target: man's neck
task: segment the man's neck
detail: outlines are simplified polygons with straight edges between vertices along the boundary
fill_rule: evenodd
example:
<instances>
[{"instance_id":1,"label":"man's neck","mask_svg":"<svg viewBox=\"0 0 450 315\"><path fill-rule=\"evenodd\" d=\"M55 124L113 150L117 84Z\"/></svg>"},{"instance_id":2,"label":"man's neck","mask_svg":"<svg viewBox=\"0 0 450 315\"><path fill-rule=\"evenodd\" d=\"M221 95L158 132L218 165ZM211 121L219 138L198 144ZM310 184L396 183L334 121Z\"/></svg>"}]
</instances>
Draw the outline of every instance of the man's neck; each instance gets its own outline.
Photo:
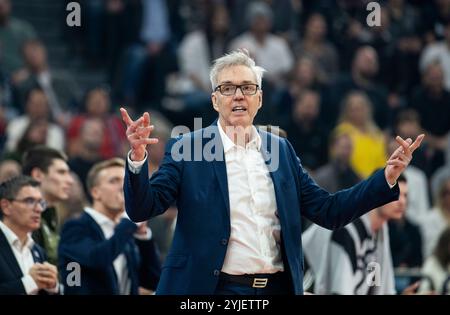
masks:
<instances>
[{"instance_id":1,"label":"man's neck","mask_svg":"<svg viewBox=\"0 0 450 315\"><path fill-rule=\"evenodd\" d=\"M357 85L364 87L368 87L373 84L372 83L371 79L363 76L359 72L354 70L353 72L352 70L352 75L353 79Z\"/></svg>"},{"instance_id":2,"label":"man's neck","mask_svg":"<svg viewBox=\"0 0 450 315\"><path fill-rule=\"evenodd\" d=\"M225 133L232 141L235 145L241 146L243 147L250 142L253 130L252 126L227 126L219 120L219 122L222 128Z\"/></svg>"},{"instance_id":3,"label":"man's neck","mask_svg":"<svg viewBox=\"0 0 450 315\"><path fill-rule=\"evenodd\" d=\"M5 220L1 222L3 222L18 238L20 242L22 247L26 244L28 237L28 231L24 230L11 222L9 220Z\"/></svg>"},{"instance_id":4,"label":"man's neck","mask_svg":"<svg viewBox=\"0 0 450 315\"><path fill-rule=\"evenodd\" d=\"M43 193L45 201L46 199L47 204L47 208L49 208L54 207L59 200L58 200L52 196L44 192Z\"/></svg>"},{"instance_id":5,"label":"man's neck","mask_svg":"<svg viewBox=\"0 0 450 315\"><path fill-rule=\"evenodd\" d=\"M116 223L121 214L121 212L117 211L109 211L103 204L94 201L92 208L100 213L101 213L110 219Z\"/></svg>"}]
</instances>

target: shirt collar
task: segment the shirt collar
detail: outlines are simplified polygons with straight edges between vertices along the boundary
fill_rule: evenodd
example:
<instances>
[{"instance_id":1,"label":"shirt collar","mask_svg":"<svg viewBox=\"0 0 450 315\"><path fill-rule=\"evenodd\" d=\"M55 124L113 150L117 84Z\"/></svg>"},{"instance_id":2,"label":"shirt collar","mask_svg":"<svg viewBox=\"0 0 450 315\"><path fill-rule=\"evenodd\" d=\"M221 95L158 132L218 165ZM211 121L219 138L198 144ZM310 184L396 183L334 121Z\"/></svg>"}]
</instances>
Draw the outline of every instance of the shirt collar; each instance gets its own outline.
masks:
<instances>
[{"instance_id":1,"label":"shirt collar","mask_svg":"<svg viewBox=\"0 0 450 315\"><path fill-rule=\"evenodd\" d=\"M251 137L249 143L246 144L246 149L255 149L259 151L260 151L262 142L259 134L255 126L253 124L252 126L252 130L250 136ZM234 147L238 147L234 143L228 136L223 129L219 121L217 121L220 136L223 144L224 152L226 153Z\"/></svg>"},{"instance_id":2,"label":"shirt collar","mask_svg":"<svg viewBox=\"0 0 450 315\"><path fill-rule=\"evenodd\" d=\"M35 243L31 236L31 232L27 234L27 239L25 244L21 244L21 243L17 235L6 225L1 221L0 222L0 230L2 231L11 247L15 247L19 249L21 249L24 247L28 247L30 250L34 245Z\"/></svg>"}]
</instances>

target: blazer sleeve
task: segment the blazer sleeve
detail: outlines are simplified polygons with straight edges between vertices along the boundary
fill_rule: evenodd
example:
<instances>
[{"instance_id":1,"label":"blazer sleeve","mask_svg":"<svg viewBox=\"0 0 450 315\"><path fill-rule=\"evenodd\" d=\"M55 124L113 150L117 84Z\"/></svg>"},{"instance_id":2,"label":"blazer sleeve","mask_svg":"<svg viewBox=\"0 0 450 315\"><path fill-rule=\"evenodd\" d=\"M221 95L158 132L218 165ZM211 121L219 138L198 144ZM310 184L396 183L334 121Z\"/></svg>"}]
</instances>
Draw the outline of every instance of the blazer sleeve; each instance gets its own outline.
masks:
<instances>
[{"instance_id":1,"label":"blazer sleeve","mask_svg":"<svg viewBox=\"0 0 450 315\"><path fill-rule=\"evenodd\" d=\"M139 285L147 289L155 291L160 278L161 268L161 264L159 258L159 254L156 246L154 240L140 240L136 239L135 241L139 249L141 259L139 269Z\"/></svg>"},{"instance_id":2,"label":"blazer sleeve","mask_svg":"<svg viewBox=\"0 0 450 315\"><path fill-rule=\"evenodd\" d=\"M302 166L300 160L296 155L294 150L288 141L286 141L293 165L294 169L301 214L313 222L325 228L332 229L336 229L342 227L371 210L393 201L398 200L399 194L399 188L397 184L391 189L388 185L384 175L384 169L379 170L367 179L350 188L331 194L316 184L306 171Z\"/></svg>"},{"instance_id":3,"label":"blazer sleeve","mask_svg":"<svg viewBox=\"0 0 450 315\"><path fill-rule=\"evenodd\" d=\"M132 238L137 228L136 224L127 219L122 219L115 229L112 237L106 240L100 241L96 239L92 236L92 230L84 223L78 220L68 221L63 227L61 233L61 238L59 244L59 253L60 263L63 261L71 261L78 262L80 265L95 269L99 269L104 268L113 262L124 249L127 242Z\"/></svg>"},{"instance_id":4,"label":"blazer sleeve","mask_svg":"<svg viewBox=\"0 0 450 315\"><path fill-rule=\"evenodd\" d=\"M146 161L142 167L141 171L137 174L132 173L128 167L128 161L125 167L124 193L125 201L126 211L131 220L135 222L145 221L166 211L175 201L177 197L181 178L182 166L182 162L173 160L171 152L173 146L176 142L176 139L170 139L166 147L165 156L159 169L149 180L148 173L148 161Z\"/></svg>"},{"instance_id":5,"label":"blazer sleeve","mask_svg":"<svg viewBox=\"0 0 450 315\"><path fill-rule=\"evenodd\" d=\"M26 292L22 282L21 277L17 279L11 280L6 282L0 283L0 295L26 295Z\"/></svg>"}]
</instances>

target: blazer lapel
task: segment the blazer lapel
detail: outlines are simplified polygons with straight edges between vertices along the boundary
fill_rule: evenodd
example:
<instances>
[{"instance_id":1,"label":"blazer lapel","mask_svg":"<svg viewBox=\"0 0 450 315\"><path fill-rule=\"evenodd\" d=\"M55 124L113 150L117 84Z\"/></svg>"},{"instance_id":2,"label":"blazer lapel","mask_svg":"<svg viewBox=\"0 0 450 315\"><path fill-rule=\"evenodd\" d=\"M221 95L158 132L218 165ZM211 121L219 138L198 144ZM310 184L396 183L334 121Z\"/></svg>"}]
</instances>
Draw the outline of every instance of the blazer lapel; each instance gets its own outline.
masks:
<instances>
[{"instance_id":1,"label":"blazer lapel","mask_svg":"<svg viewBox=\"0 0 450 315\"><path fill-rule=\"evenodd\" d=\"M223 145L218 128L217 120L208 128L213 128L212 132L213 138L208 141L215 141L214 152L213 151L214 156L218 156L220 154L221 159L213 159L212 161L213 167L219 186L226 208L225 218L226 222L230 222L230 206L229 197L227 176L225 158Z\"/></svg>"},{"instance_id":2,"label":"blazer lapel","mask_svg":"<svg viewBox=\"0 0 450 315\"><path fill-rule=\"evenodd\" d=\"M282 207L283 204L282 199L282 185L285 181L280 172L281 165L280 163L276 169L271 169L270 165L272 161L272 154L271 150L272 150L271 146L270 141L267 140L272 137L268 134L262 134L262 132L258 130L260 134L261 138L261 153L268 168L274 187L277 206L277 215L281 222L281 218L279 216L280 210L283 214Z\"/></svg>"},{"instance_id":3,"label":"blazer lapel","mask_svg":"<svg viewBox=\"0 0 450 315\"><path fill-rule=\"evenodd\" d=\"M0 233L0 253L4 258L10 267L13 274L18 277L22 277L24 275L23 274L18 263L14 254L5 236L1 230Z\"/></svg>"},{"instance_id":4,"label":"blazer lapel","mask_svg":"<svg viewBox=\"0 0 450 315\"><path fill-rule=\"evenodd\" d=\"M41 255L36 245L34 245L31 250L32 256L35 263L40 263L44 261L44 259Z\"/></svg>"}]
</instances>

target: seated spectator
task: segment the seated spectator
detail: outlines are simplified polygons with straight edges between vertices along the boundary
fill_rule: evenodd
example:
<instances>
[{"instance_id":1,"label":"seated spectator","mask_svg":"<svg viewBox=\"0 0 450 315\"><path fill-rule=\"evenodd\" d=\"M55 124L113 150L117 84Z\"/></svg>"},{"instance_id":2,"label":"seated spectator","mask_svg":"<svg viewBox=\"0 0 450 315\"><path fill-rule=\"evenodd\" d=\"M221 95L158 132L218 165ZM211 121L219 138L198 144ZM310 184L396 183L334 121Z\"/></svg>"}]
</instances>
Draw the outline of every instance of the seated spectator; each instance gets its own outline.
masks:
<instances>
[{"instance_id":1,"label":"seated spectator","mask_svg":"<svg viewBox=\"0 0 450 315\"><path fill-rule=\"evenodd\" d=\"M14 91L16 92L19 104L25 103L25 98L29 91L35 88L40 88L46 95L48 100L52 118L64 127L68 124L70 106L79 95L78 87L74 81L70 79L70 76L62 71L56 72L49 68L47 57L47 52L43 43L37 40L30 40L25 42L22 49L25 63L25 67L18 71L13 79Z\"/></svg>"},{"instance_id":2,"label":"seated spectator","mask_svg":"<svg viewBox=\"0 0 450 315\"><path fill-rule=\"evenodd\" d=\"M28 40L36 38L36 33L33 27L28 22L15 18L11 16L12 8L11 0L0 0L0 43L2 54L2 66L8 76L12 75L23 66L23 60L20 52L24 43Z\"/></svg>"},{"instance_id":3,"label":"seated spectator","mask_svg":"<svg viewBox=\"0 0 450 315\"><path fill-rule=\"evenodd\" d=\"M422 271L423 278L421 282L421 286L419 288L419 292L433 291L437 294L447 295L450 294L450 227L444 230L440 236L432 255L426 260L423 266Z\"/></svg>"},{"instance_id":4,"label":"seated spectator","mask_svg":"<svg viewBox=\"0 0 450 315\"><path fill-rule=\"evenodd\" d=\"M287 75L294 65L294 60L293 55L286 41L282 38L276 35L270 33L272 26L273 13L270 7L264 2L253 2L248 5L246 14L247 14L249 25L249 29L241 35L235 38L230 44L229 50L235 50L244 48L248 50L251 56L255 58L256 63L267 70L267 79L271 84L278 85L282 84L286 82Z\"/></svg>"},{"instance_id":5,"label":"seated spectator","mask_svg":"<svg viewBox=\"0 0 450 315\"><path fill-rule=\"evenodd\" d=\"M72 119L67 132L68 142L68 154L72 157L81 155L83 150L80 137L83 124L88 118L99 118L103 123L103 138L101 148L101 158L105 159L120 156L125 156L128 150L128 146L126 139L125 128L120 118L110 112L111 108L110 97L108 90L102 87L95 87L87 92L84 102L85 111Z\"/></svg>"},{"instance_id":6,"label":"seated spectator","mask_svg":"<svg viewBox=\"0 0 450 315\"><path fill-rule=\"evenodd\" d=\"M100 118L87 118L83 123L81 127L77 152L69 159L68 164L71 170L77 174L81 182L86 183L87 175L93 165L102 160L101 152L101 148L103 141L105 132L103 122ZM83 183L83 190L88 194L87 187Z\"/></svg>"},{"instance_id":7,"label":"seated spectator","mask_svg":"<svg viewBox=\"0 0 450 315\"><path fill-rule=\"evenodd\" d=\"M340 116L339 123L334 132L339 135L346 134L350 136L353 144L353 150L351 160L351 166L359 176L363 179L367 178L375 170L385 166L386 156L386 149L384 135L375 123L372 114L372 105L369 99L364 93L356 91L348 94L344 101Z\"/></svg>"},{"instance_id":8,"label":"seated spectator","mask_svg":"<svg viewBox=\"0 0 450 315\"><path fill-rule=\"evenodd\" d=\"M450 20L448 20L444 26L444 40L437 42L433 42L426 46L422 53L420 61L420 68L423 72L431 64L437 62L441 64L444 76L444 86L447 91L450 91Z\"/></svg>"},{"instance_id":9,"label":"seated spectator","mask_svg":"<svg viewBox=\"0 0 450 315\"><path fill-rule=\"evenodd\" d=\"M106 294L135 295L139 293L139 286L149 290L155 290L159 279L160 263L152 238L151 231L144 222L137 224L130 221L124 213L124 203L123 188L124 174L123 170L125 163L122 159L114 158L97 164L90 170L87 181L87 186L93 201L92 207L86 207L81 217L66 222L61 231L61 239L59 247L59 267L65 280L68 272L66 268L68 263L73 262L80 264L81 272L80 286L71 286L64 282L65 294L69 295L76 294Z\"/></svg>"},{"instance_id":10,"label":"seated spectator","mask_svg":"<svg viewBox=\"0 0 450 315\"><path fill-rule=\"evenodd\" d=\"M5 153L4 157L8 159L12 159L18 162L21 162L22 157L25 152L31 149L36 146L41 145L45 145L47 140L46 138L48 133L48 120L40 119L35 121L31 121L22 136L19 140L15 151Z\"/></svg>"},{"instance_id":11,"label":"seated spectator","mask_svg":"<svg viewBox=\"0 0 450 315\"><path fill-rule=\"evenodd\" d=\"M41 220L41 214L46 207L38 182L27 176L18 176L0 184L0 253L0 294L11 294L15 295L28 294L59 293L59 288L57 268L46 261L46 255L43 249L32 240L31 233L39 228Z\"/></svg>"},{"instance_id":12,"label":"seated spectator","mask_svg":"<svg viewBox=\"0 0 450 315\"><path fill-rule=\"evenodd\" d=\"M345 97L353 90L360 90L364 92L370 100L372 106L373 118L378 126L383 129L389 126L392 118L392 114L388 105L387 92L386 88L375 81L375 78L379 70L379 62L377 53L371 46L364 46L357 49L353 59L350 73L342 75L337 79L335 84L331 86L329 92L330 96L325 106L335 122L339 112L339 107L335 104L340 104Z\"/></svg>"},{"instance_id":13,"label":"seated spectator","mask_svg":"<svg viewBox=\"0 0 450 315\"><path fill-rule=\"evenodd\" d=\"M50 121L50 110L47 97L43 90L39 88L31 89L28 94L25 106L25 114L10 121L7 127L7 135L6 150L11 152L17 150L17 146L20 139L22 138L30 124L39 121L44 121L47 125L46 132L42 134L45 136L45 144L48 146L57 150L64 150L65 146L65 139L63 129L58 125ZM42 126L45 124L41 123L39 124Z\"/></svg>"},{"instance_id":14,"label":"seated spectator","mask_svg":"<svg viewBox=\"0 0 450 315\"><path fill-rule=\"evenodd\" d=\"M295 105L292 111L292 118L290 123L286 130L288 138L298 155L302 157L302 164L309 169L314 170L323 165L327 162L327 149L328 133L326 129L319 120L320 110L320 98L319 94L313 91L305 91L296 101Z\"/></svg>"},{"instance_id":15,"label":"seated spectator","mask_svg":"<svg viewBox=\"0 0 450 315\"><path fill-rule=\"evenodd\" d=\"M429 257L436 245L440 234L448 227L450 226L450 177L447 176L440 181L436 194L434 197L434 207L423 216L420 223L422 230L424 249L424 257Z\"/></svg>"},{"instance_id":16,"label":"seated spectator","mask_svg":"<svg viewBox=\"0 0 450 315\"><path fill-rule=\"evenodd\" d=\"M295 65L290 79L287 86L283 88L277 93L274 96L273 102L277 108L277 116L279 119L279 125L285 128L291 119L291 115L295 100L299 98L302 94L308 90L312 90L320 93L321 98L325 97L322 93L324 89L324 79L322 74L318 71L316 62L312 57L305 55L298 58ZM320 115L323 122L328 124L329 122L327 108L322 108ZM272 124L276 124L276 121L272 121Z\"/></svg>"},{"instance_id":17,"label":"seated spectator","mask_svg":"<svg viewBox=\"0 0 450 315\"><path fill-rule=\"evenodd\" d=\"M7 159L0 162L0 183L17 176L21 174L22 170L21 166L18 162L14 160Z\"/></svg>"},{"instance_id":18,"label":"seated spectator","mask_svg":"<svg viewBox=\"0 0 450 315\"><path fill-rule=\"evenodd\" d=\"M304 35L302 40L299 43L295 50L297 56L308 55L314 58L318 65L318 71L320 71L327 82L333 82L338 73L339 67L338 55L334 45L326 40L327 30L327 23L323 16L319 13L313 13L308 18L306 22Z\"/></svg>"},{"instance_id":19,"label":"seated spectator","mask_svg":"<svg viewBox=\"0 0 450 315\"><path fill-rule=\"evenodd\" d=\"M446 91L444 85L444 73L443 64L437 63L431 63L424 68L422 84L414 93L411 100L411 107L416 110L421 118L421 124L427 135L427 143L429 159L429 168L427 174L431 175L434 171L445 163L444 153L447 149L449 139L450 125L450 98L450 91Z\"/></svg>"},{"instance_id":20,"label":"seated spectator","mask_svg":"<svg viewBox=\"0 0 450 315\"><path fill-rule=\"evenodd\" d=\"M329 162L315 171L312 175L317 184L331 193L337 192L337 191L349 188L358 183L361 179L352 168L350 160L352 155L353 147L352 139L346 134L342 134L338 135L333 135L330 142L329 157Z\"/></svg>"}]
</instances>

